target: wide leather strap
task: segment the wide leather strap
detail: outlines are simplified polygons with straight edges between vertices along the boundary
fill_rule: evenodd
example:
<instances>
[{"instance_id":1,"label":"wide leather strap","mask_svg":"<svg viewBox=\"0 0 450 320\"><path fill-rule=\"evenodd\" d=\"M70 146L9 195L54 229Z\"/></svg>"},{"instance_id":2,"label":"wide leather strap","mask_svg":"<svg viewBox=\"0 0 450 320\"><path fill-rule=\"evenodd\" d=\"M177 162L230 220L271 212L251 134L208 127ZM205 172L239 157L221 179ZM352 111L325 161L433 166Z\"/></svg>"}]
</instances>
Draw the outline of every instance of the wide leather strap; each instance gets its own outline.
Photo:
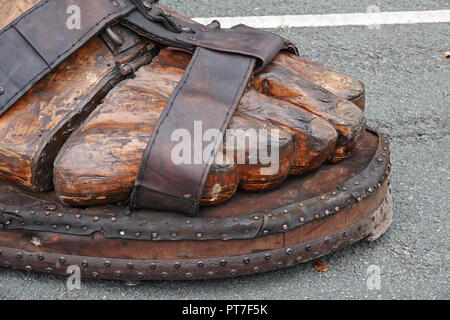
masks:
<instances>
[{"instance_id":1,"label":"wide leather strap","mask_svg":"<svg viewBox=\"0 0 450 320\"><path fill-rule=\"evenodd\" d=\"M181 212L192 215L197 212L203 188L215 155L214 150L204 158L203 151L211 142L200 141L191 145L188 163L175 164L171 154L175 146L181 142L171 140L175 131L188 132L187 137L199 136L195 126L205 132L210 129L218 129L221 133L226 129L229 121L246 87L255 64L255 58L229 54L198 47L193 57L181 80L171 96L158 122L144 155L132 198L132 207L137 208L148 208ZM221 143L216 135L211 141Z\"/></svg>"},{"instance_id":2,"label":"wide leather strap","mask_svg":"<svg viewBox=\"0 0 450 320\"><path fill-rule=\"evenodd\" d=\"M217 145L222 142L222 137L256 66L259 70L272 60L285 45L282 38L274 34L243 26L233 29L209 28L205 26L195 33L181 33L176 36L176 41L196 47L195 53L183 77L172 94L157 124L143 157L141 166L131 198L131 208L146 208L179 212L194 216L198 211L203 189L216 153L217 147L204 157L204 152L213 140ZM191 145L188 163L175 163L172 154L180 141L170 139L176 131L188 133L186 136L195 140ZM203 136L197 132L200 126L203 133L209 131L212 135L207 142L203 141Z\"/></svg>"},{"instance_id":3,"label":"wide leather strap","mask_svg":"<svg viewBox=\"0 0 450 320\"><path fill-rule=\"evenodd\" d=\"M99 32L108 24L127 14L136 7L128 0L45 0L26 12L0 32L0 116L38 81Z\"/></svg>"}]
</instances>

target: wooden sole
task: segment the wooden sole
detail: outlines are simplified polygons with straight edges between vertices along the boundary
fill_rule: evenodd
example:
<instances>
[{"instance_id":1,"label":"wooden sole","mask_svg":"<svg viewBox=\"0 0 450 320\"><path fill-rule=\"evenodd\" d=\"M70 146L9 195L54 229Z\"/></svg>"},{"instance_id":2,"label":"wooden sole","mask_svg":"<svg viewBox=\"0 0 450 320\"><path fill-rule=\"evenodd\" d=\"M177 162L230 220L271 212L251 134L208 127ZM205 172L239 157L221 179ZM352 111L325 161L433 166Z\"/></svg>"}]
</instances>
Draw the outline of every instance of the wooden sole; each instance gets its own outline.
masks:
<instances>
[{"instance_id":1,"label":"wooden sole","mask_svg":"<svg viewBox=\"0 0 450 320\"><path fill-rule=\"evenodd\" d=\"M292 178L276 190L259 194L239 192L237 197L219 207L203 208L198 218L187 218L171 213L142 211L130 213L123 207L118 206L81 210L62 206L55 201L55 195L20 194L14 187L0 186L0 215L3 229L0 233L0 264L11 268L49 272L65 275L68 265L80 266L83 277L128 280L183 279L206 279L251 274L273 270L313 259L342 248L367 237L372 239L384 232L392 217L392 199L389 181L389 150L387 140L376 133L367 131L361 147L353 156L338 164L325 165L308 175Z\"/></svg>"}]
</instances>

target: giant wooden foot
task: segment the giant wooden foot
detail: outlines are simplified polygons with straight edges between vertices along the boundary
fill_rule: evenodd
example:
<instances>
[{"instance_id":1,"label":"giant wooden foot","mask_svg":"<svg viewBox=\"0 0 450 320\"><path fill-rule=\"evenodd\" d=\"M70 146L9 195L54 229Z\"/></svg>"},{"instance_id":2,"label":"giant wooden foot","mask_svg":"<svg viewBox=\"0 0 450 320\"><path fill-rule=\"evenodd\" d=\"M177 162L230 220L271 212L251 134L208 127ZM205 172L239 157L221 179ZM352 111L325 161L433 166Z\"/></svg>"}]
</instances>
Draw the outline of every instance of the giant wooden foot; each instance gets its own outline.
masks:
<instances>
[{"instance_id":1,"label":"giant wooden foot","mask_svg":"<svg viewBox=\"0 0 450 320\"><path fill-rule=\"evenodd\" d=\"M265 176L261 171L265 164L251 161L249 149L256 145L238 144L233 164L213 165L202 193L200 214L192 219L180 213L129 209L128 202L141 162L141 158L161 114L191 59L190 55L152 41L121 25L122 21L100 36L93 38L38 82L0 117L0 266L66 275L68 266L79 265L83 277L124 280L193 279L219 278L258 273L289 266L319 257L363 239L375 240L386 231L392 221L392 195L389 183L389 145L380 133L365 128L364 107L365 96L363 84L358 80L283 51L261 72L252 77L227 127L236 131L275 129L280 132L275 141L280 147L278 171ZM0 29L5 27L39 0L20 1L5 0L0 5ZM272 146L268 135L261 148ZM118 47L114 38L124 40ZM244 159L239 161L240 150Z\"/></svg>"},{"instance_id":2,"label":"giant wooden foot","mask_svg":"<svg viewBox=\"0 0 450 320\"><path fill-rule=\"evenodd\" d=\"M16 269L40 271L65 275L69 265L79 265L83 277L126 280L189 279L219 278L258 273L285 267L317 258L366 238L373 240L387 230L392 216L392 197L389 180L390 167L388 141L378 133L368 130L365 134L360 148L353 156L337 164L328 164L305 176L292 176L277 189L262 193L239 192L228 202L220 206L201 209L200 216L195 218L182 217L178 214L142 211L130 213L126 207L112 206L81 209L69 208L60 203L53 192L47 194L26 192L6 183L0 184L0 265Z\"/></svg>"}]
</instances>

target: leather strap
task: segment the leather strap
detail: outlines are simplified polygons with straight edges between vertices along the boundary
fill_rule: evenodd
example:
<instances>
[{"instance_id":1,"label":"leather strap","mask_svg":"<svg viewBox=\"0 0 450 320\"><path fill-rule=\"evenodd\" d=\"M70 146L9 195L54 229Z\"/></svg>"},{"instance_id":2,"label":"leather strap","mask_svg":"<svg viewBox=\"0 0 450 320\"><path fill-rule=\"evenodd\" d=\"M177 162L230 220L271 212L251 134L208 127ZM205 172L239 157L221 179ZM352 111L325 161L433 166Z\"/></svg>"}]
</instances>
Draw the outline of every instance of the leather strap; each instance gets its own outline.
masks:
<instances>
[{"instance_id":1,"label":"leather strap","mask_svg":"<svg viewBox=\"0 0 450 320\"><path fill-rule=\"evenodd\" d=\"M178 129L187 130L193 138L195 134L194 122L201 121L202 130L215 129L224 132L238 104L251 75L255 64L255 58L219 52L203 48L197 48L193 57L181 80L171 96L156 126L152 137L144 154L141 167L132 197L132 207L137 208L148 208L186 213L191 216L197 212L203 189L212 163L215 156L214 151L209 155L209 159L200 159L195 164L195 154L203 156L203 151L210 142L202 142L198 145L192 144L190 158L192 163L175 165L171 158L172 150L179 141L171 141L171 137L174 131ZM218 144L222 141L216 136L214 141Z\"/></svg>"},{"instance_id":2,"label":"leather strap","mask_svg":"<svg viewBox=\"0 0 450 320\"><path fill-rule=\"evenodd\" d=\"M203 151L210 142L192 143L190 150L190 164L175 164L170 155L179 141L171 141L172 134L178 129L183 129L192 137L197 136L193 124L201 122L202 132L213 128L217 134L211 141L219 143L237 106L253 72L261 69L275 57L284 46L284 40L277 35L244 26L239 26L233 29L219 29L213 24L210 28L204 26L196 28L196 33L163 33L166 39L182 48L196 47L195 53L182 79L172 94L157 124L143 157L141 166L132 195L130 204L132 208L146 208L184 213L188 215L195 215L198 211L203 189L216 153L212 153L207 159L200 159L199 163L194 163L195 155L203 155ZM146 33L150 34L154 31L147 28ZM146 25L154 23L147 19Z\"/></svg>"},{"instance_id":3,"label":"leather strap","mask_svg":"<svg viewBox=\"0 0 450 320\"><path fill-rule=\"evenodd\" d=\"M44 0L22 15L0 32L0 88L0 116L38 81L51 71L71 54L82 46L99 32L108 24L128 13L136 7L127 0ZM80 11L79 19L80 25L71 25L71 15L76 13L78 7Z\"/></svg>"}]
</instances>

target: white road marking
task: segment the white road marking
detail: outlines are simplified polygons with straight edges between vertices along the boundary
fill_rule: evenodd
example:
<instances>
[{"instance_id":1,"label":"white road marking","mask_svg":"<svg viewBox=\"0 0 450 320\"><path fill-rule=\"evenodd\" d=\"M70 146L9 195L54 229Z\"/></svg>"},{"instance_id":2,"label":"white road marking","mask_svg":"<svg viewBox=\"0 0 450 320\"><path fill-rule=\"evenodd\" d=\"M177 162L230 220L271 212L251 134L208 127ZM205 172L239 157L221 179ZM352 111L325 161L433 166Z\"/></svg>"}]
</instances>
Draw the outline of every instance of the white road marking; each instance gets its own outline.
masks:
<instances>
[{"instance_id":1,"label":"white road marking","mask_svg":"<svg viewBox=\"0 0 450 320\"><path fill-rule=\"evenodd\" d=\"M405 24L432 23L441 23L450 22L450 10L434 10L430 11L407 11L387 12L365 13L333 14L311 15L295 15L273 16L259 16L227 17L197 18L192 19L203 24L207 24L214 20L218 20L221 24L223 28L228 28L241 23L257 28L290 28L313 27L346 26L363 26Z\"/></svg>"}]
</instances>

